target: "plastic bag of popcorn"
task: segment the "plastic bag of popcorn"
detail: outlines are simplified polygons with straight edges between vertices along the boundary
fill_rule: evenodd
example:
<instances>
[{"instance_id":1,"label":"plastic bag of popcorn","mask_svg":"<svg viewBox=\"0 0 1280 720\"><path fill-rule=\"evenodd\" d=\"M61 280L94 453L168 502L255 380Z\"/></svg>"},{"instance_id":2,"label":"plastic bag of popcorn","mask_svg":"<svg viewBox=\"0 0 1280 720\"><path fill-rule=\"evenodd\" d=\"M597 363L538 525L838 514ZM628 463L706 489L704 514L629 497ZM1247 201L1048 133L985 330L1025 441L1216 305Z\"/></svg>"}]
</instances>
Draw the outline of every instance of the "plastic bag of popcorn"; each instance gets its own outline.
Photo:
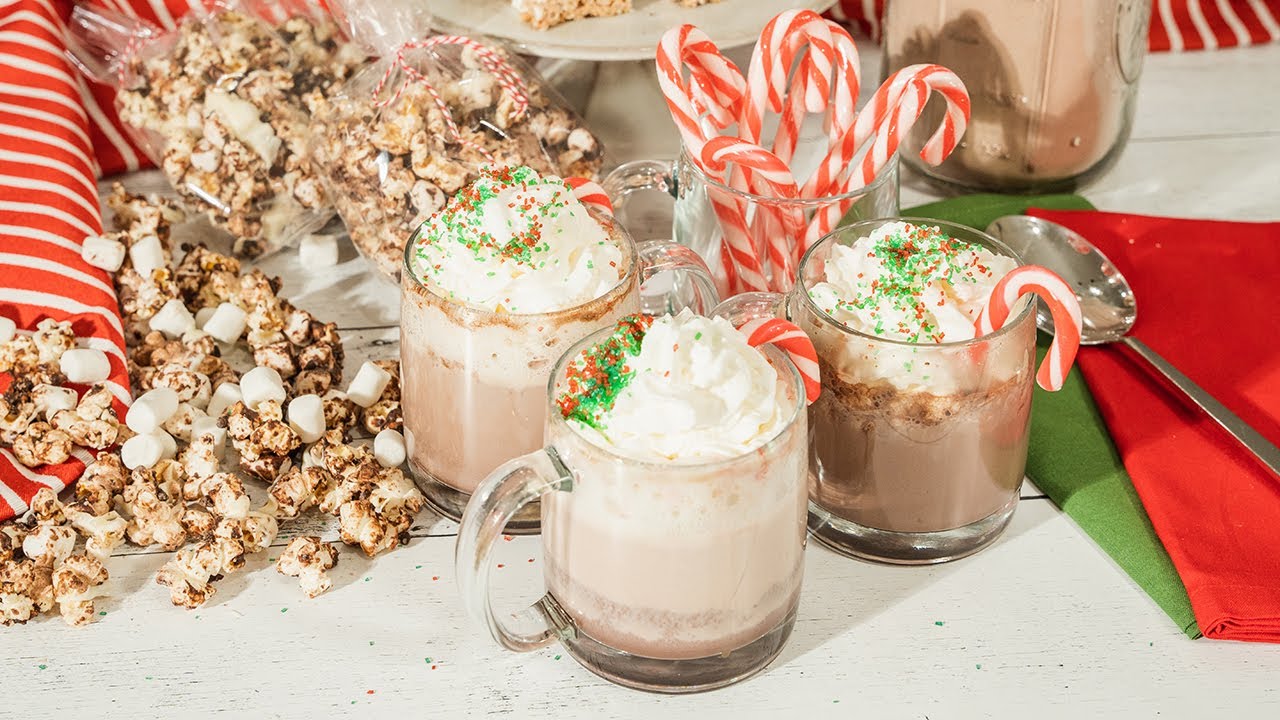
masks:
<instances>
[{"instance_id":1,"label":"plastic bag of popcorn","mask_svg":"<svg viewBox=\"0 0 1280 720\"><path fill-rule=\"evenodd\" d=\"M96 6L76 5L70 22L69 45L78 65L93 78L118 87L116 105L120 118L153 162L161 169L189 209L206 213L213 223L234 236L236 253L251 257L282 247L323 226L333 213L306 153L311 111L366 58L358 49L345 41L331 19L296 16L274 26L264 18L267 7L247 0L206 10L197 4L172 33Z\"/></svg>"},{"instance_id":2,"label":"plastic bag of popcorn","mask_svg":"<svg viewBox=\"0 0 1280 720\"><path fill-rule=\"evenodd\" d=\"M593 134L545 80L507 48L488 38L432 34L424 2L332 0L329 4L355 42L377 59L362 67L332 98L329 108L313 115L313 161L322 167L321 175L356 247L388 277L399 279L405 246L413 231L453 194L475 179L484 164L527 165L547 175L594 177L602 165L602 148Z\"/></svg>"}]
</instances>

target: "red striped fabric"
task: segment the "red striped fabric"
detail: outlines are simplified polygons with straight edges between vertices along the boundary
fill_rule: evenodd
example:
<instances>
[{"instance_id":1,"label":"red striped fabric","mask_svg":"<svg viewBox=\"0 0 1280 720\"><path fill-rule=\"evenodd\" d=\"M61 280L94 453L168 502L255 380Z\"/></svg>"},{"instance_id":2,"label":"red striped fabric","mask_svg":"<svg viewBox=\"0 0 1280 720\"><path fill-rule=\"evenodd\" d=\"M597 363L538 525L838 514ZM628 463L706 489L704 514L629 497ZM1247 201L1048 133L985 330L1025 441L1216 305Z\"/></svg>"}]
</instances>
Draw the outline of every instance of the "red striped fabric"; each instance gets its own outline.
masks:
<instances>
[{"instance_id":1,"label":"red striped fabric","mask_svg":"<svg viewBox=\"0 0 1280 720\"><path fill-rule=\"evenodd\" d=\"M1280 0L1153 0L1148 47L1153 52L1209 49L1231 47L1280 41ZM879 39L886 0L842 0L830 13L833 18L847 22L874 39Z\"/></svg>"},{"instance_id":2,"label":"red striped fabric","mask_svg":"<svg viewBox=\"0 0 1280 720\"><path fill-rule=\"evenodd\" d=\"M64 24L72 4L61 0L19 0L0 8L0 301L0 314L13 320L22 332L31 332L42 319L69 321L83 345L105 351L111 363L110 387L117 398L117 411L123 414L128 392L125 346L116 297L108 274L83 262L78 251L84 236L102 231L96 184L94 124L103 120L84 103L89 89L62 53ZM0 447L0 521L24 511L31 497L43 486L59 490L76 479L92 458L88 451L77 449L70 460L59 465L28 468L18 463L10 451ZM12 378L0 373L0 390L8 388Z\"/></svg>"}]
</instances>

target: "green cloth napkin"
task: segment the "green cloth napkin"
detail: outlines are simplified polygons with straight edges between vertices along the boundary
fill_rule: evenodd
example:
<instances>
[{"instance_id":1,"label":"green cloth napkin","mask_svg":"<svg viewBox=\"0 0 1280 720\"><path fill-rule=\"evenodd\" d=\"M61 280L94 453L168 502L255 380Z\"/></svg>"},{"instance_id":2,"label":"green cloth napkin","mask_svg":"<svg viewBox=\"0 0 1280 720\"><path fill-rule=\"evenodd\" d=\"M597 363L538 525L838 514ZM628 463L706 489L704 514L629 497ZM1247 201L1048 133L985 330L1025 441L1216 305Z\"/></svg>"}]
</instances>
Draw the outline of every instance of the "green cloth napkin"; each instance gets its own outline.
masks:
<instances>
[{"instance_id":1,"label":"green cloth napkin","mask_svg":"<svg viewBox=\"0 0 1280 720\"><path fill-rule=\"evenodd\" d=\"M1201 637L1186 591L1168 555L1154 531L1079 370L1072 370L1060 392L1051 393L1035 387L1027 475L1132 577L1190 638ZM1023 213L1029 207L1056 209L1094 209L1088 201L1077 195L1011 196L981 194L953 198L904 210L902 215L945 220L983 229L999 216ZM1042 336L1041 358L1049 338Z\"/></svg>"}]
</instances>

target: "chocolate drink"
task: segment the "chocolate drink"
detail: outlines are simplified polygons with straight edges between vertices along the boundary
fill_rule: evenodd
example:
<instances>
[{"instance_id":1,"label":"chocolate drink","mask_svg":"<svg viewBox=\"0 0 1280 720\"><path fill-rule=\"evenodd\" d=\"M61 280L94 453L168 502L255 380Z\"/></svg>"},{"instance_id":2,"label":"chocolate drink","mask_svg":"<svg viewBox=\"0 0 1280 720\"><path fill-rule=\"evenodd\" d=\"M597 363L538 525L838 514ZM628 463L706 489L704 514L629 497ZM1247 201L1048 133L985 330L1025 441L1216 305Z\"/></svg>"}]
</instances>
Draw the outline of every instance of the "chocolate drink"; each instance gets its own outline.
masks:
<instances>
[{"instance_id":1,"label":"chocolate drink","mask_svg":"<svg viewBox=\"0 0 1280 720\"><path fill-rule=\"evenodd\" d=\"M811 495L824 509L839 517L870 528L907 533L937 532L967 526L1005 509L1018 495L1026 460L1031 386L1022 378L1013 378L987 389L941 396L921 391L902 391L888 384L847 383L828 366L823 368L824 393L810 410L813 416Z\"/></svg>"},{"instance_id":2,"label":"chocolate drink","mask_svg":"<svg viewBox=\"0 0 1280 720\"><path fill-rule=\"evenodd\" d=\"M965 82L973 105L967 132L954 153L938 168L922 167L914 156L941 119L943 104L940 98L932 99L901 156L928 175L966 186L1007 191L1028 191L1070 184L1103 170L1122 148L1128 135L1144 52L1149 3L1144 0L911 0L889 3L886 15L886 66L890 71L919 63L937 63L954 71Z\"/></svg>"}]
</instances>

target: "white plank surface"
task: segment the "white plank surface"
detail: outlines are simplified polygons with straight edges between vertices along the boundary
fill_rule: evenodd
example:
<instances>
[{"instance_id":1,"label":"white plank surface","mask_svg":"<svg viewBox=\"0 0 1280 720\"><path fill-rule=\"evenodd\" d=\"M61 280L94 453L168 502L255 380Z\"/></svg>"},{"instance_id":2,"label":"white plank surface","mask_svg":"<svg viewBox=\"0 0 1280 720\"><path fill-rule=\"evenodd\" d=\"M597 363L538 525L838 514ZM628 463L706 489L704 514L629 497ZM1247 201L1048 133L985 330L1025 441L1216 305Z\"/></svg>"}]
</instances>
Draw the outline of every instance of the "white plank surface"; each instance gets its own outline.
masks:
<instances>
[{"instance_id":1,"label":"white plank surface","mask_svg":"<svg viewBox=\"0 0 1280 720\"><path fill-rule=\"evenodd\" d=\"M843 559L811 544L799 623L781 658L764 673L733 688L693 697L661 697L624 690L593 677L556 648L524 656L502 652L461 615L452 573L453 525L424 512L408 547L371 561L344 548L332 592L310 602L268 565L278 546L226 580L209 606L190 612L172 608L152 575L169 555L146 552L111 559L113 597L101 602L104 614L91 628L67 628L55 617L0 633L0 718L301 717L728 718L760 717L1017 718L1277 717L1280 713L1280 646L1188 640L1122 571L1047 500L1023 501L1005 538L978 556L937 568L893 568ZM1104 209L1187 216L1253 219L1280 218L1280 83L1280 47L1149 57L1132 142L1112 171L1084 193ZM351 360L395 354L396 289L370 273L348 247L339 267L315 273L299 268L291 251L266 259L263 269L285 277L285 293L302 306L341 324ZM621 63L603 68L588 114L620 160L674 152L674 137L646 82L653 70ZM519 538L502 546L498 577L514 598L534 598L541 561L537 539ZM904 206L937 197L914 183L903 190ZM867 78L878 77L875 53L868 52ZM323 520L311 527L333 536Z\"/></svg>"}]
</instances>

